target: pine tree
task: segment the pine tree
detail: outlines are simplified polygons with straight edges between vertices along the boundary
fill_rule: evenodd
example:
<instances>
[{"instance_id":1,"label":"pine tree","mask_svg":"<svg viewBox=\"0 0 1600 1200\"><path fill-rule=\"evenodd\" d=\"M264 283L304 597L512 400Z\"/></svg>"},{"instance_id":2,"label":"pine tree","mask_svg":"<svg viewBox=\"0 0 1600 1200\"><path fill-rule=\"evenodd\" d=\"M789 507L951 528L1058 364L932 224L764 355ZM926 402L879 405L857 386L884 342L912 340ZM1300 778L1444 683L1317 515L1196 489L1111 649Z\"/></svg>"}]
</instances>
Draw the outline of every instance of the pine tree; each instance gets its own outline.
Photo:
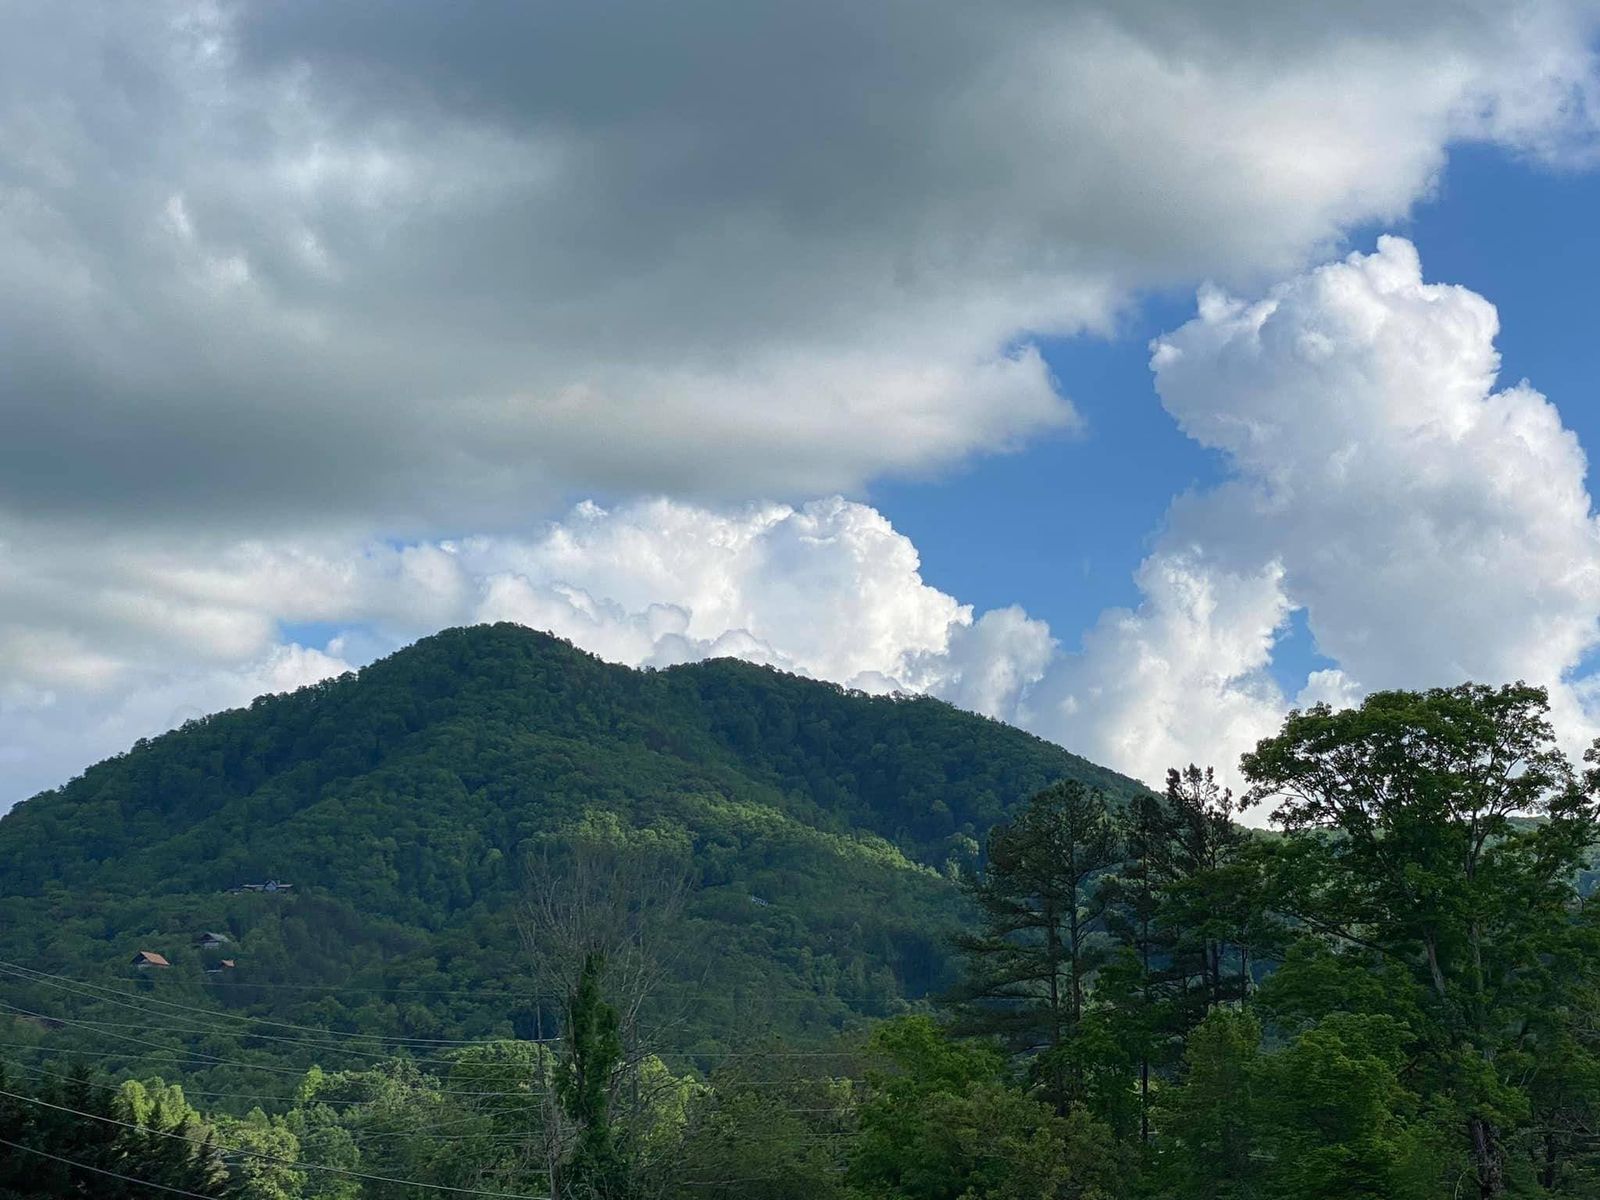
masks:
<instances>
[{"instance_id":1,"label":"pine tree","mask_svg":"<svg viewBox=\"0 0 1600 1200\"><path fill-rule=\"evenodd\" d=\"M1086 1094L1086 1066L1078 1036L1082 1031L1091 978L1106 958L1107 871L1119 862L1118 840L1102 794L1071 780L1036 794L1013 823L997 827L990 835L987 870L967 886L982 915L982 933L959 937L956 944L968 960L969 976L956 997L962 1002L966 1032L1000 1034L1014 1052L1029 1057L1032 1075L1056 1110L1063 1114Z\"/></svg>"}]
</instances>

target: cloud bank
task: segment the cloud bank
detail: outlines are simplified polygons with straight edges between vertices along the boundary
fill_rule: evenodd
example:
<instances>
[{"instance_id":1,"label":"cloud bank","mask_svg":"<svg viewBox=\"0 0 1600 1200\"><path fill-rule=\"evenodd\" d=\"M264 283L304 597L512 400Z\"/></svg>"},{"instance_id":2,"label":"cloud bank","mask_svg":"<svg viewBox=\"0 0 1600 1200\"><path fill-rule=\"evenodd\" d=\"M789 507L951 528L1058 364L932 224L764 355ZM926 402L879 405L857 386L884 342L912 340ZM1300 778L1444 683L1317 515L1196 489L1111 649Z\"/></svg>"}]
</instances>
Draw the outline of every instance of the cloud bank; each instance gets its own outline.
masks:
<instances>
[{"instance_id":1,"label":"cloud bank","mask_svg":"<svg viewBox=\"0 0 1600 1200\"><path fill-rule=\"evenodd\" d=\"M1022 692L1043 670L1054 648L1046 628L1012 608L981 615L922 581L915 547L869 506L834 497L795 507L767 503L723 512L659 498L607 510L586 501L532 537L483 537L402 545L290 547L257 543L213 548L208 569L190 567L194 549L122 548L116 574L139 581L131 593L85 583L76 566L97 552L117 556L117 548L76 546L22 585L0 582L0 606L12 614L32 610L32 624L11 623L0 635L0 762L8 763L14 799L144 735L208 711L340 672L443 626L507 619L554 632L615 662L658 667L715 656L735 656L874 691L918 688L996 716L1011 715ZM281 640L283 628L310 625L331 629L316 646ZM76 596L70 612L50 611Z\"/></svg>"},{"instance_id":2,"label":"cloud bank","mask_svg":"<svg viewBox=\"0 0 1600 1200\"><path fill-rule=\"evenodd\" d=\"M1230 476L1217 488L1178 497L1136 578L1141 604L1108 612L1072 647L1016 607L980 613L922 581L916 548L873 508L841 498L718 509L667 499L579 505L535 534L363 546L245 543L201 549L97 545L24 555L42 566L33 576L0 584L0 608L32 617L0 635L0 749L18 778L43 785L88 758L189 715L342 670L444 625L506 619L555 632L614 661L652 667L728 654L869 690L914 689L1026 726L1096 760L1154 782L1174 763L1213 762L1226 770L1295 703L1353 700L1372 688L1525 678L1551 687L1560 730L1573 747L1600 732L1597 677L1582 666L1600 643L1600 523L1585 485L1585 455L1551 403L1525 382L1497 389L1496 310L1478 294L1425 280L1413 245L1387 236L1376 248L1289 279L1252 303L1207 290L1192 321L1154 343L1152 365L1161 401L1188 435L1224 453ZM1295 609L1334 668L1315 672L1287 696L1269 668ZM283 640L282 628L322 627L320 644Z\"/></svg>"}]
</instances>

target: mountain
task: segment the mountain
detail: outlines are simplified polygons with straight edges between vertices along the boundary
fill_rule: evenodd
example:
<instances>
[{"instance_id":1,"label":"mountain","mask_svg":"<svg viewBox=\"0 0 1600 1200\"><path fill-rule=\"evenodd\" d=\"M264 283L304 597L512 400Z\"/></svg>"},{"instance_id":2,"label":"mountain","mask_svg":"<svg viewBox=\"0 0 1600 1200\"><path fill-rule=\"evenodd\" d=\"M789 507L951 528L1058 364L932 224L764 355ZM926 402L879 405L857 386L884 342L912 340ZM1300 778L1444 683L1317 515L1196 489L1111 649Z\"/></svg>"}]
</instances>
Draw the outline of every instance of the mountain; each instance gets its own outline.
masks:
<instances>
[{"instance_id":1,"label":"mountain","mask_svg":"<svg viewBox=\"0 0 1600 1200\"><path fill-rule=\"evenodd\" d=\"M875 697L730 659L644 672L606 663L551 636L504 624L443 631L356 673L186 724L19 805L0 821L0 990L13 1018L0 1041L64 1043L132 1062L153 1045L184 1048L189 1073L205 1074L205 1055L261 1063L315 1058L307 1047L239 1036L213 1010L405 1039L528 1036L547 1018L533 998L517 920L529 857L586 830L681 845L695 877L684 920L694 952L671 981L684 1015L670 1036L683 1051L710 1052L744 1030L771 1028L808 1038L896 1009L948 982L946 935L963 917L954 877L991 825L1035 789L1073 777L1125 798L1141 786L1021 731L929 698ZM130 990L160 998L190 1022L140 1029L106 997ZM136 951L156 952L172 965L132 968ZM235 890L270 880L292 883L290 891ZM206 949L196 943L206 931L226 939Z\"/></svg>"}]
</instances>

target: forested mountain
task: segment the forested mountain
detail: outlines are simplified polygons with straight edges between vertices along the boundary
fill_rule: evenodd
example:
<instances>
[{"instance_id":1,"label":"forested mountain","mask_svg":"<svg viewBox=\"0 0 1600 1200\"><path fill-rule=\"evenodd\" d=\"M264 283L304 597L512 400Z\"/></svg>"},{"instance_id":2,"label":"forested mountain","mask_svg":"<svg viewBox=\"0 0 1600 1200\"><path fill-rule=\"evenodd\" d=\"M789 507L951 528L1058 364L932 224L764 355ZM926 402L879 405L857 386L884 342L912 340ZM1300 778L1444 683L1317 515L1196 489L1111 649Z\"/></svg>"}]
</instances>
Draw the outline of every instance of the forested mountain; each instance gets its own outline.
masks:
<instances>
[{"instance_id":1,"label":"forested mountain","mask_svg":"<svg viewBox=\"0 0 1600 1200\"><path fill-rule=\"evenodd\" d=\"M185 726L18 807L0 826L0 1200L177 1193L216 1200L401 1200L440 1193L514 1200L1421 1200L1600 1195L1600 920L1584 870L1600 840L1600 744L1577 765L1558 746L1543 690L1519 684L1372 694L1357 709L1296 711L1239 763L1250 791L1236 798L1205 768L1173 769L1160 796L1024 734L926 699L874 698L731 661L636 673L517 627L446 631L361 673ZM1272 836L1253 836L1236 818L1249 804L1271 805Z\"/></svg>"},{"instance_id":2,"label":"forested mountain","mask_svg":"<svg viewBox=\"0 0 1600 1200\"><path fill-rule=\"evenodd\" d=\"M23 803L0 821L0 961L69 980L145 988L168 1000L372 1034L418 1038L531 1037L545 1021L518 926L530 857L557 853L574 837L649 842L692 882L670 980L671 1045L708 1054L751 1027L815 1037L903 1005L951 981L948 935L963 917L954 875L975 858L986 831L1039 787L1075 778L1125 798L1139 786L1027 734L926 698L873 697L729 659L643 672L609 664L549 636L507 624L445 631L354 674L186 724ZM8 978L2 995L21 1014L4 1040L92 1041L109 1059L137 1059L149 1047L103 1039L100 1026L51 1023L109 1017L81 996ZM212 1033L205 1049L230 1061L297 1062L298 1045ZM180 1033L122 1028L118 1034L193 1049ZM160 954L171 966L132 967L136 951ZM236 890L271 880L292 884L290 891ZM212 1075L203 1058L185 1063L189 1076Z\"/></svg>"}]
</instances>

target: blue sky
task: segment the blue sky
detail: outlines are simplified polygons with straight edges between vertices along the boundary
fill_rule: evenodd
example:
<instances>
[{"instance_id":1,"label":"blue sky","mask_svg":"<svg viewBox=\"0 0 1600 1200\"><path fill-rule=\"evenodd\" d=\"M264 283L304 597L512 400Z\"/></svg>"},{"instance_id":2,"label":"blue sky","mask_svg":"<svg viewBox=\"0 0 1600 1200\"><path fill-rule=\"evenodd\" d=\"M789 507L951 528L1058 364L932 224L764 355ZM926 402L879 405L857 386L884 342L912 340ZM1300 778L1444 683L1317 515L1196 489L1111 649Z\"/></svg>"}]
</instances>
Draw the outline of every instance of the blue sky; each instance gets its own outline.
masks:
<instances>
[{"instance_id":1,"label":"blue sky","mask_svg":"<svg viewBox=\"0 0 1600 1200\"><path fill-rule=\"evenodd\" d=\"M448 625L512 619L638 667L731 654L859 688L921 691L1012 722L1144 779L1191 758L1231 766L1296 703L1353 703L1375 688L1523 677L1545 684L1569 749L1600 733L1600 526L1575 442L1600 446L1594 284L1600 265L1600 11L1591 0L1338 6L1189 0L862 4L545 7L93 0L13 15L0 55L0 808L184 719L349 670Z\"/></svg>"},{"instance_id":2,"label":"blue sky","mask_svg":"<svg viewBox=\"0 0 1600 1200\"><path fill-rule=\"evenodd\" d=\"M1088 420L1084 434L1037 439L1019 454L988 458L926 480L880 484L869 496L918 546L929 582L984 609L1020 602L1069 642L1107 606L1138 603L1132 572L1147 552L1173 493L1214 484L1227 470L1218 455L1184 436L1158 402L1149 367L1149 340L1193 315L1192 293L1143 298L1115 338L1084 337L1048 342L1047 361ZM1379 232L1400 232L1417 243L1429 279L1464 285L1490 299L1500 312L1501 385L1525 378L1552 400L1592 458L1600 441L1600 266L1600 172L1555 168L1494 147L1455 147L1434 197L1419 203L1412 218L1354 230L1343 249L1369 251ZM1272 668L1285 688L1298 689L1308 671L1329 662L1315 651L1301 615L1283 637Z\"/></svg>"}]
</instances>

